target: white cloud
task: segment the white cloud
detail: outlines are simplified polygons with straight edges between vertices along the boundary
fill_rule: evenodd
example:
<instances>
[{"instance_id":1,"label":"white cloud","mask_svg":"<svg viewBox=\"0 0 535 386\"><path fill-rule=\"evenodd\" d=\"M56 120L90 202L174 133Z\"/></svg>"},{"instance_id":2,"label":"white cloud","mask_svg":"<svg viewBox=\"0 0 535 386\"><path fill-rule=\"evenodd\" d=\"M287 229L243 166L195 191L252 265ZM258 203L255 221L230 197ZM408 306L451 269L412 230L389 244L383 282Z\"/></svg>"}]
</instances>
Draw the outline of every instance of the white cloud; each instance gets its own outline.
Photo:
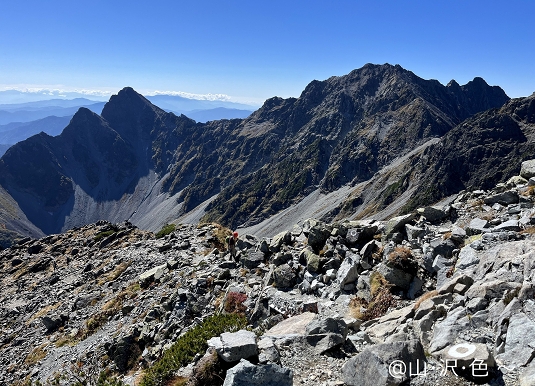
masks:
<instances>
[{"instance_id":1,"label":"white cloud","mask_svg":"<svg viewBox=\"0 0 535 386\"><path fill-rule=\"evenodd\" d=\"M51 96L55 96L64 98L69 96L68 94L73 93L97 97L109 97L113 94L116 94L118 90L116 91L103 90L85 89L63 89L55 88L33 87L18 86L14 87L9 86L7 87L0 87L0 91L6 91L10 90L34 94L41 94ZM224 94L199 94L180 91L164 91L156 90L154 91L149 91L143 92L143 95L150 96L161 95L178 96L190 99L213 101L231 101L231 96Z\"/></svg>"},{"instance_id":2,"label":"white cloud","mask_svg":"<svg viewBox=\"0 0 535 386\"><path fill-rule=\"evenodd\" d=\"M147 96L164 95L174 96L178 96L190 99L202 100L215 101L230 101L231 97L225 94L198 94L179 91L161 91L157 90L155 91L146 93Z\"/></svg>"}]
</instances>

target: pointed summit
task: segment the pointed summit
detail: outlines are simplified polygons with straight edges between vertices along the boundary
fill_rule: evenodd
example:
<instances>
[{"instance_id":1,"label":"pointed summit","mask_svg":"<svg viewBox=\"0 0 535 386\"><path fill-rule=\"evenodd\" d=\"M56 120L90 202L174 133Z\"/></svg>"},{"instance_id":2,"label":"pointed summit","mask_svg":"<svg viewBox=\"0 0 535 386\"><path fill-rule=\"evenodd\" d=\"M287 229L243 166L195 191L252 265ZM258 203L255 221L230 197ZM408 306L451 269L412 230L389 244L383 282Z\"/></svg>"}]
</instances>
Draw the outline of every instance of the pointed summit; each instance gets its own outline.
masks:
<instances>
[{"instance_id":1,"label":"pointed summit","mask_svg":"<svg viewBox=\"0 0 535 386\"><path fill-rule=\"evenodd\" d=\"M104 107L101 115L124 139L133 143L137 142L141 138L147 138L150 131L151 126L146 124L149 122L154 122L157 116L165 112L155 106L142 95L138 93L131 87L124 87L117 95L113 95Z\"/></svg>"}]
</instances>

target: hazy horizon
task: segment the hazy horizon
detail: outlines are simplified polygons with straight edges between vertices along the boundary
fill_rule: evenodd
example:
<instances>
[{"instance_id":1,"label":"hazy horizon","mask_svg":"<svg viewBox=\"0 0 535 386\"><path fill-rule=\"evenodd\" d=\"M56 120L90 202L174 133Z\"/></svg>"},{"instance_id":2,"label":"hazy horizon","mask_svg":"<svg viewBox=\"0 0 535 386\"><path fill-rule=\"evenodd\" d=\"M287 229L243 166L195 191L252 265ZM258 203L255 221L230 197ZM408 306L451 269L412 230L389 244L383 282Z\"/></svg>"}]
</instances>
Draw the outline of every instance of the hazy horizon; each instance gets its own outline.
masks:
<instances>
[{"instance_id":1,"label":"hazy horizon","mask_svg":"<svg viewBox=\"0 0 535 386\"><path fill-rule=\"evenodd\" d=\"M502 87L510 97L529 96L535 91L534 53L532 48L535 38L531 32L531 16L535 10L535 3L518 0L506 3L480 0L469 2L458 0L445 3L421 1L403 2L392 0L376 3L349 0L330 3L311 1L304 4L278 1L262 4L239 1L223 3L212 0L187 3L164 1L149 5L138 0L106 2L99 0L83 6L65 1L42 2L31 0L22 2L11 2L0 5L0 89L13 88L21 89L38 88L70 92L84 90L95 98L117 93L123 87L130 86L145 95L158 92L258 105L272 97L297 97L310 81L343 75L366 64L398 64L425 79L435 79L446 85L452 79L463 85L479 75L490 84Z\"/></svg>"}]
</instances>

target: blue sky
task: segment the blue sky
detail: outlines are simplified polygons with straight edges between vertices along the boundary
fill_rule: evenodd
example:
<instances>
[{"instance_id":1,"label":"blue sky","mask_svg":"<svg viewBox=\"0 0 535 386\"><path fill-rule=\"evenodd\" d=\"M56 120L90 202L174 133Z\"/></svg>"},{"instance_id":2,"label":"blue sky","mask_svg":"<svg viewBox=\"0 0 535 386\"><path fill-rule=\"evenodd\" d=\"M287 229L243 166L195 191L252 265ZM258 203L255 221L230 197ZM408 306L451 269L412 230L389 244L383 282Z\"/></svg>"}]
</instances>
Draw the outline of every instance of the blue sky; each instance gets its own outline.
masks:
<instances>
[{"instance_id":1,"label":"blue sky","mask_svg":"<svg viewBox=\"0 0 535 386\"><path fill-rule=\"evenodd\" d=\"M489 84L502 86L511 97L526 96L535 92L535 2L530 0L488 1L453 0L331 1L176 1L99 0L87 1L46 1L2 0L0 4L0 89L32 87L115 91L130 85L140 92L179 91L197 94L225 94L235 101L260 103L272 96L298 96L310 80L345 74L368 63L385 63L398 64L426 79L437 79L443 83L455 78L462 85L476 76L482 76Z\"/></svg>"}]
</instances>

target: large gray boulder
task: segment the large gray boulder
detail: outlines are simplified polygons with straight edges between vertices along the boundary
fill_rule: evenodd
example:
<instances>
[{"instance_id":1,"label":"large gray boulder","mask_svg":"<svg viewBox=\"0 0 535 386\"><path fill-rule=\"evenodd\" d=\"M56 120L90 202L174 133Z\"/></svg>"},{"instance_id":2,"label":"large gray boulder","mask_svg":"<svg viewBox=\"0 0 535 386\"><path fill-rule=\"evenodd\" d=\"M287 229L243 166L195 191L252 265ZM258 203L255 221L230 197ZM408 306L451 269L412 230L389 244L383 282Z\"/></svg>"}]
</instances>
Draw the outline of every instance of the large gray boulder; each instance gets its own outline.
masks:
<instances>
[{"instance_id":1,"label":"large gray boulder","mask_svg":"<svg viewBox=\"0 0 535 386\"><path fill-rule=\"evenodd\" d=\"M164 275L167 270L167 264L162 264L164 265L157 266L139 275L139 279L140 286L144 288L154 281L159 281L162 276Z\"/></svg>"},{"instance_id":2,"label":"large gray boulder","mask_svg":"<svg viewBox=\"0 0 535 386\"><path fill-rule=\"evenodd\" d=\"M488 379L491 374L491 369L495 367L495 361L493 356L485 344L481 343L462 342L460 343L454 344L444 349L441 356L444 363L453 364L456 373L471 378L476 378L479 380ZM480 368L474 366L475 363L483 366Z\"/></svg>"},{"instance_id":3,"label":"large gray boulder","mask_svg":"<svg viewBox=\"0 0 535 386\"><path fill-rule=\"evenodd\" d=\"M459 254L458 259L456 265L456 269L463 270L471 266L475 265L479 263L479 258L476 251L469 246L465 246L467 247L462 248Z\"/></svg>"},{"instance_id":4,"label":"large gray boulder","mask_svg":"<svg viewBox=\"0 0 535 386\"><path fill-rule=\"evenodd\" d=\"M357 254L348 253L342 263L338 270L336 279L339 284L341 289L347 284L355 281L358 277L358 269L360 258Z\"/></svg>"},{"instance_id":5,"label":"large gray boulder","mask_svg":"<svg viewBox=\"0 0 535 386\"><path fill-rule=\"evenodd\" d=\"M520 366L524 366L530 362L535 352L535 342L533 338L535 335L535 322L532 320L524 313L520 313L511 316L505 341L505 351L496 358L508 365L512 365L516 367Z\"/></svg>"},{"instance_id":6,"label":"large gray boulder","mask_svg":"<svg viewBox=\"0 0 535 386\"><path fill-rule=\"evenodd\" d=\"M294 286L296 277L296 274L292 268L287 264L283 264L277 267L276 267L273 273L275 287L280 288L290 288Z\"/></svg>"},{"instance_id":7,"label":"large gray boulder","mask_svg":"<svg viewBox=\"0 0 535 386\"><path fill-rule=\"evenodd\" d=\"M389 264L381 263L376 267L376 271L380 273L387 281L395 286L400 288L405 291L409 290L411 282L413 278L412 274L405 271L396 267L390 266Z\"/></svg>"},{"instance_id":8,"label":"large gray boulder","mask_svg":"<svg viewBox=\"0 0 535 386\"><path fill-rule=\"evenodd\" d=\"M465 230L467 235L471 236L473 235L480 234L486 231L488 226L488 222L489 221L478 218L476 218L471 220L469 224L466 228Z\"/></svg>"},{"instance_id":9,"label":"large gray boulder","mask_svg":"<svg viewBox=\"0 0 535 386\"><path fill-rule=\"evenodd\" d=\"M331 234L332 228L322 223L318 223L318 225L313 226L310 230L308 236L308 245L312 246L317 252L324 246L326 241Z\"/></svg>"},{"instance_id":10,"label":"large gray boulder","mask_svg":"<svg viewBox=\"0 0 535 386\"><path fill-rule=\"evenodd\" d=\"M424 350L421 344L418 340L409 340L375 345L364 349L361 353L350 359L343 365L342 370L343 381L349 386L396 386L408 381L410 374L409 369L412 369L412 374L416 374L418 370L423 371L426 360ZM406 371L394 377L389 370L390 366L394 363L398 363L406 369Z\"/></svg>"},{"instance_id":11,"label":"large gray boulder","mask_svg":"<svg viewBox=\"0 0 535 386\"><path fill-rule=\"evenodd\" d=\"M430 207L421 208L417 209L418 214L419 214L427 219L426 220L430 222L431 223L435 223L440 221L447 217L449 213L441 207L435 206L428 206Z\"/></svg>"},{"instance_id":12,"label":"large gray boulder","mask_svg":"<svg viewBox=\"0 0 535 386\"><path fill-rule=\"evenodd\" d=\"M252 331L241 330L233 333L224 333L217 337L211 338L208 342L209 347L214 347L221 359L222 359L226 362L235 362L241 359L245 359L257 355L258 351L256 340L256 335Z\"/></svg>"},{"instance_id":13,"label":"large gray boulder","mask_svg":"<svg viewBox=\"0 0 535 386\"><path fill-rule=\"evenodd\" d=\"M493 195L490 196L484 199L485 204L490 205L492 205L496 203L503 205L515 204L519 202L519 196L517 191L511 190L512 191L507 191Z\"/></svg>"},{"instance_id":14,"label":"large gray boulder","mask_svg":"<svg viewBox=\"0 0 535 386\"><path fill-rule=\"evenodd\" d=\"M228 370L225 379L223 386L293 386L293 371L275 364L260 365L256 366L250 363L249 361L242 359L236 366Z\"/></svg>"},{"instance_id":15,"label":"large gray boulder","mask_svg":"<svg viewBox=\"0 0 535 386\"><path fill-rule=\"evenodd\" d=\"M520 176L521 176L526 179L530 179L531 177L535 177L535 159L531 160L530 160L522 162L521 167Z\"/></svg>"},{"instance_id":16,"label":"large gray boulder","mask_svg":"<svg viewBox=\"0 0 535 386\"><path fill-rule=\"evenodd\" d=\"M411 213L406 215L395 217L389 220L386 225L384 233L386 240L390 239L394 233L399 232L403 232L405 225L411 222L415 219L416 215L415 213Z\"/></svg>"},{"instance_id":17,"label":"large gray boulder","mask_svg":"<svg viewBox=\"0 0 535 386\"><path fill-rule=\"evenodd\" d=\"M242 264L247 268L252 269L256 268L263 262L265 257L264 253L259 250L251 249L249 249L248 252L241 257Z\"/></svg>"}]
</instances>

